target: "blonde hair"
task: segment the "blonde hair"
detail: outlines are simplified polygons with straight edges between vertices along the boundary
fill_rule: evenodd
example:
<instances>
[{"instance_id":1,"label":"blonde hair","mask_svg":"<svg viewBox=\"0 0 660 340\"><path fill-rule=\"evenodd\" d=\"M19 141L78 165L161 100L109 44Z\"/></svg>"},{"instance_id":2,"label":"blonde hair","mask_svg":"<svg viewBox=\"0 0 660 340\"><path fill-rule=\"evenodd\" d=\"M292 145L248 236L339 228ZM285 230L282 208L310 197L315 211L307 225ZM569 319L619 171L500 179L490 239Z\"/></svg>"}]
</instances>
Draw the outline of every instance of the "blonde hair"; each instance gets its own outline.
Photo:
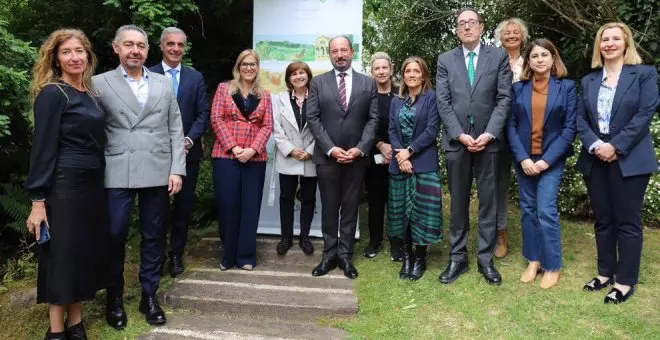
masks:
<instances>
[{"instance_id":1,"label":"blonde hair","mask_svg":"<svg viewBox=\"0 0 660 340\"><path fill-rule=\"evenodd\" d=\"M502 39L503 35L502 34L505 29L510 25L515 25L519 26L522 33L523 38L522 42L521 49L527 44L530 38L529 32L528 28L526 24L522 19L513 17L515 18L510 18L503 21L499 23L494 32L495 39L503 43Z\"/></svg>"},{"instance_id":2,"label":"blonde hair","mask_svg":"<svg viewBox=\"0 0 660 340\"><path fill-rule=\"evenodd\" d=\"M530 63L530 56L533 49L536 45L549 51L553 58L553 64L551 68L551 74L557 78L563 78L567 76L568 72L555 45L550 40L543 38L538 38L531 42L527 48L525 53L522 71L519 77L521 81L532 79L534 72L531 68Z\"/></svg>"},{"instance_id":3,"label":"blonde hair","mask_svg":"<svg viewBox=\"0 0 660 340\"><path fill-rule=\"evenodd\" d=\"M623 64L628 65L636 65L642 63L642 59L638 53L636 47L632 32L628 26L621 22L611 22L600 27L595 38L591 66L593 68L598 68L603 67L604 62L600 50L602 36L605 30L613 28L619 28L623 32L626 50L624 54Z\"/></svg>"},{"instance_id":4,"label":"blonde hair","mask_svg":"<svg viewBox=\"0 0 660 340\"><path fill-rule=\"evenodd\" d=\"M240 74L240 64L246 57L251 56L255 58L257 65L257 69L256 76L253 83L249 93L256 95L260 100L264 94L264 89L261 84L260 77L260 58L258 53L254 50L250 49L246 49L241 52L238 56L236 60L235 64L232 70L233 79L229 82L228 91L230 96L241 91L242 86L241 85L242 82Z\"/></svg>"},{"instance_id":5,"label":"blonde hair","mask_svg":"<svg viewBox=\"0 0 660 340\"><path fill-rule=\"evenodd\" d=\"M82 31L77 29L60 29L51 33L47 39L40 47L38 57L33 69L33 79L30 91L30 97L33 102L39 93L49 84L56 83L62 75L60 68L58 66L58 54L60 45L70 39L74 38L79 40L83 46L87 55L87 66L83 74L83 85L88 93L92 94L92 76L96 69L98 62L97 58L92 49L90 41Z\"/></svg>"},{"instance_id":6,"label":"blonde hair","mask_svg":"<svg viewBox=\"0 0 660 340\"><path fill-rule=\"evenodd\" d=\"M407 66L412 63L416 63L419 65L422 72L422 76L423 82L419 94L423 94L427 90L432 88L431 85L430 73L427 65L425 61L420 57L416 56L413 56L406 58L402 65L401 72L401 77L402 81L401 85L399 89L399 97L404 98L409 91L408 87L405 83L404 78L405 71Z\"/></svg>"},{"instance_id":7,"label":"blonde hair","mask_svg":"<svg viewBox=\"0 0 660 340\"><path fill-rule=\"evenodd\" d=\"M374 62L378 60L384 60L388 62L392 74L390 77L390 82L393 86L394 80L394 73L393 64L389 55L385 52L376 52L371 56L370 61L370 67L374 68L373 67Z\"/></svg>"}]
</instances>

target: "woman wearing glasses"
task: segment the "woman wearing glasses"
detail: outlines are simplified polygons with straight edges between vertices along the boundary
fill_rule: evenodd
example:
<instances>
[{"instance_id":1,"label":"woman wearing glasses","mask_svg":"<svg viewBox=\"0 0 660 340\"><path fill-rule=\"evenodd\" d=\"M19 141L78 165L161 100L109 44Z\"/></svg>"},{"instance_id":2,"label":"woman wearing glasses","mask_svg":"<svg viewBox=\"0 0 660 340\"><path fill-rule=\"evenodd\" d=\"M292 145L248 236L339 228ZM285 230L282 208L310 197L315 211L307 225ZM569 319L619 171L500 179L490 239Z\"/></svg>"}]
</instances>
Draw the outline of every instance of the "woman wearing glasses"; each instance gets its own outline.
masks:
<instances>
[{"instance_id":1,"label":"woman wearing glasses","mask_svg":"<svg viewBox=\"0 0 660 340\"><path fill-rule=\"evenodd\" d=\"M211 109L211 122L216 138L212 154L213 160L213 176L220 232L224 248L224 252L220 265L220 270L226 270L236 266L245 270L252 270L256 265L256 239L265 174L268 157L266 146L273 129L273 118L271 97L269 92L262 88L259 78L259 57L256 51L247 49L240 53L233 68L233 80L218 85Z\"/></svg>"}]
</instances>

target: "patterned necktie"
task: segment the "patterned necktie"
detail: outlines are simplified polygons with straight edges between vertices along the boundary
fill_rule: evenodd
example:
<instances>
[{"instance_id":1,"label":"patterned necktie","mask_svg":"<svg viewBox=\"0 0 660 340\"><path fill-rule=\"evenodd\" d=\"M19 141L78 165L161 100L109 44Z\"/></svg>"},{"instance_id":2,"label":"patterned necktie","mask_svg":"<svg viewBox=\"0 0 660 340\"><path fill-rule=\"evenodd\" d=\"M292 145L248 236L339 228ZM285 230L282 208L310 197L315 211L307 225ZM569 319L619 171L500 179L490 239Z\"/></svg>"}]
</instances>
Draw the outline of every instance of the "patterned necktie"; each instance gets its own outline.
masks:
<instances>
[{"instance_id":1,"label":"patterned necktie","mask_svg":"<svg viewBox=\"0 0 660 340\"><path fill-rule=\"evenodd\" d=\"M178 96L178 89L179 85L176 76L178 72L178 70L176 69L170 69L167 71L171 74L172 78L172 82L175 95L176 96Z\"/></svg>"},{"instance_id":2,"label":"patterned necktie","mask_svg":"<svg viewBox=\"0 0 660 340\"><path fill-rule=\"evenodd\" d=\"M347 74L344 72L339 73L339 75L340 79L339 84L339 89L341 100L342 106L345 112L346 110L347 112L347 102L346 89L345 78Z\"/></svg>"},{"instance_id":3,"label":"patterned necktie","mask_svg":"<svg viewBox=\"0 0 660 340\"><path fill-rule=\"evenodd\" d=\"M468 74L470 85L472 86L474 85L475 77L475 68L474 59L476 55L475 51L470 51L468 54L469 58L468 65Z\"/></svg>"}]
</instances>

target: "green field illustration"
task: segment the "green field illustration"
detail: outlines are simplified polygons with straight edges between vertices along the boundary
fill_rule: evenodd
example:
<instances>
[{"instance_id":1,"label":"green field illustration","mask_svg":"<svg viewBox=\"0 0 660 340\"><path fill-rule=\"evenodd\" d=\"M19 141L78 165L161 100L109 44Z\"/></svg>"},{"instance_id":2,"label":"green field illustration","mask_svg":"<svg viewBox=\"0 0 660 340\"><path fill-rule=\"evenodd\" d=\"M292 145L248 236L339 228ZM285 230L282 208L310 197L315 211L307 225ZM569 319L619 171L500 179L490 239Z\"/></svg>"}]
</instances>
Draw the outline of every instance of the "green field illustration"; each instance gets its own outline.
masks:
<instances>
[{"instance_id":1,"label":"green field illustration","mask_svg":"<svg viewBox=\"0 0 660 340\"><path fill-rule=\"evenodd\" d=\"M285 36L256 36L256 49L262 60L279 61L292 61L297 60L309 62L329 60L328 49L328 43L331 38L325 35L317 36L304 35L296 36L287 35ZM357 42L352 44L356 54L354 58L359 60L360 45ZM349 34L349 38L353 41L353 36Z\"/></svg>"}]
</instances>

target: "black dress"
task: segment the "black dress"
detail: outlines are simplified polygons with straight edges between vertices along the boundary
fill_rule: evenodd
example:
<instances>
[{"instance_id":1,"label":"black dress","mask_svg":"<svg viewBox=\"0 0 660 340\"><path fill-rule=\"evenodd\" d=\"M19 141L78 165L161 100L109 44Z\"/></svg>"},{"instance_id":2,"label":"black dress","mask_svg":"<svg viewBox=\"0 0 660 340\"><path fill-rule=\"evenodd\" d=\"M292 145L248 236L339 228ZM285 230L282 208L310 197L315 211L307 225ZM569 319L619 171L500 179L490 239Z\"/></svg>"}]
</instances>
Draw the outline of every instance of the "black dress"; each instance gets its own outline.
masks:
<instances>
[{"instance_id":1,"label":"black dress","mask_svg":"<svg viewBox=\"0 0 660 340\"><path fill-rule=\"evenodd\" d=\"M98 290L105 288L107 267L107 244L109 237L109 229L104 179L104 147L105 143L104 122L104 113L89 94L79 91L63 82L47 85L37 97L34 106L35 126L34 137L30 159L30 172L24 185L33 199L45 199L46 209L52 240L38 247L39 266L38 271L37 302L61 305L70 304L92 299Z\"/></svg>"}]
</instances>

